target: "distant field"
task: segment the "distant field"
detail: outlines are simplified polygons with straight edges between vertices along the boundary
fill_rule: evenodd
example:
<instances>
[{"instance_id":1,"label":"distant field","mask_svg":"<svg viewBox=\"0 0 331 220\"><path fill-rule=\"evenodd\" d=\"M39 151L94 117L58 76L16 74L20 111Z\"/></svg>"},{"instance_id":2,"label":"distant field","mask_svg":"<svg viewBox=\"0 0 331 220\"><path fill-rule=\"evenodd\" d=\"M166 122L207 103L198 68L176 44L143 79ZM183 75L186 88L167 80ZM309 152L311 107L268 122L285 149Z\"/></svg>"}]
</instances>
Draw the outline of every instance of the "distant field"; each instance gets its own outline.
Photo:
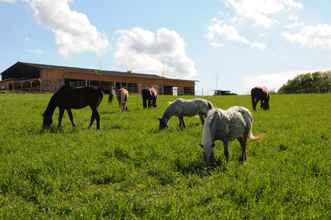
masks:
<instances>
[{"instance_id":1,"label":"distant field","mask_svg":"<svg viewBox=\"0 0 331 220\"><path fill-rule=\"evenodd\" d=\"M236 141L230 144L230 159L228 163L222 162L215 170L208 170L202 160L202 152L200 147L201 129L198 118L185 119L188 128L182 131L177 128L178 119L172 119L167 130L158 132L158 119L172 97L160 97L157 109L142 110L140 96L129 96L129 112L120 113L117 103L109 104L105 96L99 110L101 117L101 130L87 129L91 113L89 109L77 110L73 112L77 127L73 129L65 112L62 130L53 129L52 132L40 132L42 116L51 94L0 94L0 219L64 219L132 219L136 218L153 219L291 219L331 219L331 95L275 95L271 97L271 110L267 112L259 111L253 114L255 121L253 128L255 134L264 134L262 141L249 141L248 160L244 165L239 164L240 146ZM205 97L223 109L233 105L242 105L251 109L249 96L230 96L228 97ZM222 143L216 142L216 157L224 161ZM53 120L57 126L57 110Z\"/></svg>"}]
</instances>

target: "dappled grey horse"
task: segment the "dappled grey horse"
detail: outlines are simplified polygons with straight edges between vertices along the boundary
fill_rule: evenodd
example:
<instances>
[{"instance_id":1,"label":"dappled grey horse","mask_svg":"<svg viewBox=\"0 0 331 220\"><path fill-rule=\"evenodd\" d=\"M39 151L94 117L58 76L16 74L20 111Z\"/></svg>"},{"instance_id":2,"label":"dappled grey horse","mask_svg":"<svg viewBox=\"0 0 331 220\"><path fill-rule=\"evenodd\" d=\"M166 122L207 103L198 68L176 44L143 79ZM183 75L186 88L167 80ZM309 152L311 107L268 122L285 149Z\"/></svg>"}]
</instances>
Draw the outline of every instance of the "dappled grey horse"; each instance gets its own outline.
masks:
<instances>
[{"instance_id":1,"label":"dappled grey horse","mask_svg":"<svg viewBox=\"0 0 331 220\"><path fill-rule=\"evenodd\" d=\"M224 154L227 161L229 157L228 148L228 142L237 139L240 143L242 151L241 161L245 161L247 158L247 139L257 139L252 132L252 128L253 118L249 110L244 107L235 106L226 110L218 109L213 109L209 111L204 125L202 135L201 146L204 151L204 158L207 163L214 162L215 160L213 150L215 140L219 140L223 141L224 147Z\"/></svg>"},{"instance_id":2,"label":"dappled grey horse","mask_svg":"<svg viewBox=\"0 0 331 220\"><path fill-rule=\"evenodd\" d=\"M210 102L204 99L199 98L190 100L186 100L182 98L179 98L174 101L170 103L163 114L162 118L159 118L159 129L162 129L167 127L168 122L172 116L177 116L179 120L179 127L181 128L185 128L185 123L183 117L186 116L192 116L199 115L202 125L204 122L204 120L207 115L208 111L213 108L213 104Z\"/></svg>"}]
</instances>

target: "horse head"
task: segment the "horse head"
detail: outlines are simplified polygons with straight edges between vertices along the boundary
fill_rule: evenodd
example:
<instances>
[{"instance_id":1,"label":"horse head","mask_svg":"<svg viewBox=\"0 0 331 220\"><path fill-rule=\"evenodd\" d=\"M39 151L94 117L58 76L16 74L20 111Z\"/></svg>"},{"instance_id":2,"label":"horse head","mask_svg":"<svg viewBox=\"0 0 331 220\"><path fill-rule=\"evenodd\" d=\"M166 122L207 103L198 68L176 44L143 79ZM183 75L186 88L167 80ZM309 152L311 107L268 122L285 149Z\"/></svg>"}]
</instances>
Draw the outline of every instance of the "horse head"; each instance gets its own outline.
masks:
<instances>
[{"instance_id":1,"label":"horse head","mask_svg":"<svg viewBox=\"0 0 331 220\"><path fill-rule=\"evenodd\" d=\"M157 119L159 120L159 130L161 130L165 128L168 128L168 126L166 122L161 118Z\"/></svg>"},{"instance_id":2,"label":"horse head","mask_svg":"<svg viewBox=\"0 0 331 220\"><path fill-rule=\"evenodd\" d=\"M49 113L48 115L47 112L44 112L43 115L43 129L49 129L52 123L52 117Z\"/></svg>"},{"instance_id":3,"label":"horse head","mask_svg":"<svg viewBox=\"0 0 331 220\"><path fill-rule=\"evenodd\" d=\"M269 100L269 94L267 97L262 100L261 101L261 107L265 110L269 110L270 109Z\"/></svg>"},{"instance_id":4,"label":"horse head","mask_svg":"<svg viewBox=\"0 0 331 220\"><path fill-rule=\"evenodd\" d=\"M208 163L213 163L215 162L215 158L213 150L214 146L214 144L211 144L207 145L209 144L202 145L204 144L200 144L200 146L203 150L203 157L205 162Z\"/></svg>"}]
</instances>

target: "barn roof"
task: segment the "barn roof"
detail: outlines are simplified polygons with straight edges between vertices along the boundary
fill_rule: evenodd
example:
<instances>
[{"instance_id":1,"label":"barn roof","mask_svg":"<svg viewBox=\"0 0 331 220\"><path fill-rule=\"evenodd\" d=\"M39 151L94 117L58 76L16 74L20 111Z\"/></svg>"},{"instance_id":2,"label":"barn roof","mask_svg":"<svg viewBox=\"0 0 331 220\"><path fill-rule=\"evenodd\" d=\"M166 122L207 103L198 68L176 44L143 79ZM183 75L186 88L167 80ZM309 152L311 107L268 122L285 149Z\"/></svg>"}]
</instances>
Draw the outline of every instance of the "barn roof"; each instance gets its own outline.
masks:
<instances>
[{"instance_id":1,"label":"barn roof","mask_svg":"<svg viewBox=\"0 0 331 220\"><path fill-rule=\"evenodd\" d=\"M172 79L170 78L154 74L148 74L129 72L114 71L106 70L100 70L96 69L84 68L65 66L52 65L33 63L21 62L17 62L12 66L7 69L0 74L2 74L6 72L14 66L21 65L27 66L41 70L42 69L58 69L70 71L75 72L95 73L108 75L117 76L118 76L139 77L153 79ZM194 81L192 80L182 80L185 81Z\"/></svg>"}]
</instances>

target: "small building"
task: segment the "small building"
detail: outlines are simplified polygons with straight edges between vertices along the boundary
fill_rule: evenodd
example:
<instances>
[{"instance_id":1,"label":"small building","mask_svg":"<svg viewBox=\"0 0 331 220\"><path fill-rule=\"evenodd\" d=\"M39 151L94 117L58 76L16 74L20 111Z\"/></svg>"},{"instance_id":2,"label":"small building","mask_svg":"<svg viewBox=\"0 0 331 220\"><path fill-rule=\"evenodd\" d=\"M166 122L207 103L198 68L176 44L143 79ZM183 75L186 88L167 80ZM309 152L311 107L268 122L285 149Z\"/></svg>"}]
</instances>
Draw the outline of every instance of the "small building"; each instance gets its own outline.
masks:
<instances>
[{"instance_id":1,"label":"small building","mask_svg":"<svg viewBox=\"0 0 331 220\"><path fill-rule=\"evenodd\" d=\"M0 89L7 90L32 92L33 91L47 92L45 91L53 92L63 85L70 85L75 87L84 86L93 86L102 87L106 92L113 88L119 89L117 88L125 87L132 93L140 93L143 88L153 86L160 94L169 95L173 95L173 91L176 91L178 95L195 95L195 80L185 80L169 78L153 74L145 74L130 72L131 71L125 72L102 70L71 67L50 65L30 63L18 62L13 65L1 73L2 77L2 81L0 81Z\"/></svg>"},{"instance_id":2,"label":"small building","mask_svg":"<svg viewBox=\"0 0 331 220\"><path fill-rule=\"evenodd\" d=\"M215 90L214 92L214 96L227 95L237 95L237 94L232 92L228 90Z\"/></svg>"}]
</instances>

